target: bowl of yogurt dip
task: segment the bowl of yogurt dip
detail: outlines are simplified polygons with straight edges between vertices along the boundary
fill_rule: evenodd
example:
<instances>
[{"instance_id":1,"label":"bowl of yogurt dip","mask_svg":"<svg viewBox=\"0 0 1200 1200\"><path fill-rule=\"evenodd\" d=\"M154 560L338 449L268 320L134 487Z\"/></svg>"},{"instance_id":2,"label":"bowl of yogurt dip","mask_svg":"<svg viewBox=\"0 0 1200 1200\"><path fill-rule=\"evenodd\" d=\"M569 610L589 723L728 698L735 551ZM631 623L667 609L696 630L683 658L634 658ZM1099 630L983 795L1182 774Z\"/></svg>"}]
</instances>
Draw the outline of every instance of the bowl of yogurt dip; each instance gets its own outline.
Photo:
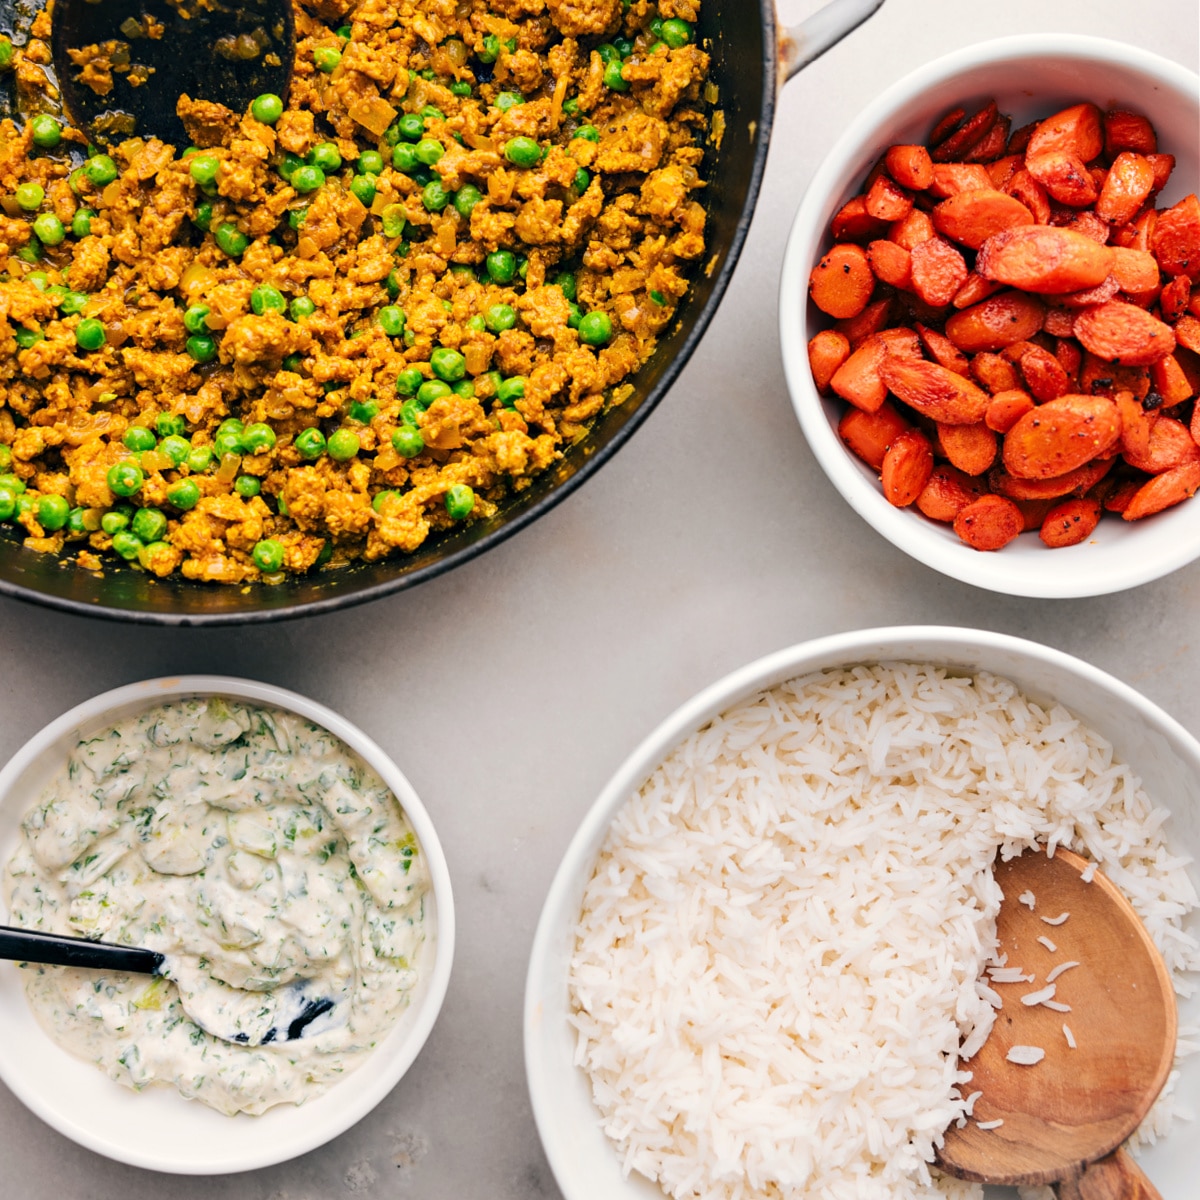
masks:
<instances>
[{"instance_id":1,"label":"bowl of yogurt dip","mask_svg":"<svg viewBox=\"0 0 1200 1200\"><path fill-rule=\"evenodd\" d=\"M446 991L453 956L454 922L450 877L432 822L409 782L382 750L351 724L319 704L270 685L214 676L185 676L132 684L84 702L39 732L0 772L0 861L5 866L0 921L21 927L144 947L165 955L159 976L47 966L0 964L0 1078L42 1119L87 1148L132 1165L181 1174L216 1174L264 1167L305 1153L342 1133L379 1103L407 1071L432 1029Z\"/></svg>"}]
</instances>

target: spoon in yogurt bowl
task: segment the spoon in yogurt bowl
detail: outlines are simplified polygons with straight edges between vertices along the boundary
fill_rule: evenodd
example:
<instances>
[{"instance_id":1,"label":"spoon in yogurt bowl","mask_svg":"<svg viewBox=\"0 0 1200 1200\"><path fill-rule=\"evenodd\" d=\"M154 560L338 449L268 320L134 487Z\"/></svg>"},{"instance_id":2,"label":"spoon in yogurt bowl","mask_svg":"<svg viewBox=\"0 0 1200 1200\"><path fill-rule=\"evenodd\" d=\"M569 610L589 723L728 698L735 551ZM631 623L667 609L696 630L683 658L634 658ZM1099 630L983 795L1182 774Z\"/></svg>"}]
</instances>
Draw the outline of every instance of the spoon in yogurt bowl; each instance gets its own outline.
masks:
<instances>
[{"instance_id":1,"label":"spoon in yogurt bowl","mask_svg":"<svg viewBox=\"0 0 1200 1200\"><path fill-rule=\"evenodd\" d=\"M274 989L255 990L235 988L219 982L191 967L184 960L147 949L0 925L0 958L14 961L149 975L176 983L184 1013L208 1034L235 1044L253 1046L284 1043L319 1034L342 1025L347 1018L346 989L336 996L314 987L312 980L297 979Z\"/></svg>"},{"instance_id":2,"label":"spoon in yogurt bowl","mask_svg":"<svg viewBox=\"0 0 1200 1200\"><path fill-rule=\"evenodd\" d=\"M963 1066L973 1074L967 1089L979 1093L971 1117L947 1130L937 1165L950 1174L970 1181L1015 1186L1054 1184L1059 1200L1162 1200L1158 1192L1122 1146L1144 1118L1168 1079L1176 1049L1177 1013L1170 973L1144 925L1123 893L1091 863L1060 846L1052 857L1031 850L994 868L1004 897L996 922L1003 967L990 973L988 984L1002 993L1003 1005L985 1045Z\"/></svg>"}]
</instances>

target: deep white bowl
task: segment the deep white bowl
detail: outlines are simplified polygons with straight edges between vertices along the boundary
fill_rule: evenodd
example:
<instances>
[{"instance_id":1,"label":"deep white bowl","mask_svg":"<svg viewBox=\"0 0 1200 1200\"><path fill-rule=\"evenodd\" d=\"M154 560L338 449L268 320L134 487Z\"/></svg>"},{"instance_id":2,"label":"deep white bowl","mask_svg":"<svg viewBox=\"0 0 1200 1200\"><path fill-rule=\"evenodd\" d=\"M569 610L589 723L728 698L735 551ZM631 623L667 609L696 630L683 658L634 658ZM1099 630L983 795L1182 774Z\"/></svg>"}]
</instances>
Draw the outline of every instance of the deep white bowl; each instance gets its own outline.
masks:
<instances>
[{"instance_id":1,"label":"deep white bowl","mask_svg":"<svg viewBox=\"0 0 1200 1200\"><path fill-rule=\"evenodd\" d=\"M842 445L835 428L846 405L836 397L821 397L812 382L806 343L827 321L807 298L810 270L831 244L830 220L844 202L859 192L865 175L880 153L893 143L923 142L936 119L958 104L968 108L992 96L1017 127L1081 100L1143 112L1156 127L1160 150L1176 155L1176 169L1158 204L1162 208L1197 190L1200 168L1200 77L1178 64L1124 43L1067 34L1040 34L995 40L962 49L917 69L881 94L851 123L814 176L795 218L782 271L780 313L782 353L792 403L814 454L841 495L878 532L909 555L951 577L998 592L1035 597L1074 597L1112 593L1162 577L1200 557L1200 508L1195 500L1133 524L1107 514L1091 539L1075 547L1049 551L1035 534L1024 534L998 553L979 552L964 545L949 526L930 521L914 509L896 509L884 499L877 475Z\"/></svg>"},{"instance_id":2,"label":"deep white bowl","mask_svg":"<svg viewBox=\"0 0 1200 1200\"><path fill-rule=\"evenodd\" d=\"M379 747L354 726L324 706L272 685L218 676L181 676L140 682L105 693L67 712L31 739L0 772L0 860L7 862L18 840L20 821L85 732L97 731L153 705L195 695L219 695L294 712L335 734L378 773L402 806L424 854L431 881L432 902L426 906L427 935L417 967L421 975L409 1005L375 1051L343 1081L301 1106L279 1105L260 1116L226 1116L197 1101L188 1101L170 1086L154 1085L137 1094L110 1080L101 1070L61 1049L40 1027L26 1000L18 968L0 963L0 1078L40 1118L81 1145L116 1160L157 1171L194 1175L222 1174L259 1168L294 1158L338 1136L372 1110L400 1081L431 1032L447 989L454 949L454 911L449 871L431 819L407 779ZM0 898L0 919L8 918Z\"/></svg>"},{"instance_id":3,"label":"deep white bowl","mask_svg":"<svg viewBox=\"0 0 1200 1200\"><path fill-rule=\"evenodd\" d=\"M1033 699L1064 704L1109 741L1140 776L1150 795L1174 814L1167 832L1172 846L1200 859L1200 808L1195 801L1196 781L1200 776L1200 743L1172 718L1129 686L1076 658L1029 641L984 631L942 627L903 627L857 631L803 643L752 663L708 687L669 717L632 753L596 800L570 844L549 891L536 932L527 979L524 1018L526 1070L535 1119L551 1168L566 1200L663 1200L659 1187L638 1174L623 1178L615 1149L602 1131L586 1074L572 1063L575 1039L569 1023L568 971L584 890L615 814L681 740L723 711L761 691L808 672L883 661L930 663L965 672L987 671L1008 678ZM1173 1132L1139 1160L1165 1197L1194 1195L1195 1139L1186 1127ZM1193 1111L1200 1111L1200 1056L1185 1061L1178 1094ZM1200 1021L1200 995L1180 1005L1180 1025Z\"/></svg>"}]
</instances>

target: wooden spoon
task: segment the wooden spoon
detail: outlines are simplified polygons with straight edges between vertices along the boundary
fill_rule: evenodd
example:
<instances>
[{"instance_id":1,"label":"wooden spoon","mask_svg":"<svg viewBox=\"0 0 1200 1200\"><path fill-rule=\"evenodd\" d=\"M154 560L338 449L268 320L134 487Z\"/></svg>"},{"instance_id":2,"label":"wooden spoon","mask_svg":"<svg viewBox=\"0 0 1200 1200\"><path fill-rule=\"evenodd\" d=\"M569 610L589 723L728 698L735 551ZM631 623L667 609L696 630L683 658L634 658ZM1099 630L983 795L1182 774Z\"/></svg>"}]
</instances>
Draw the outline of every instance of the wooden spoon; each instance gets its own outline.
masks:
<instances>
[{"instance_id":1,"label":"wooden spoon","mask_svg":"<svg viewBox=\"0 0 1200 1200\"><path fill-rule=\"evenodd\" d=\"M982 1092L965 1127L948 1129L938 1163L948 1173L971 1181L1007 1185L1056 1184L1060 1200L1161 1200L1158 1192L1120 1146L1142 1121L1167 1079L1176 1050L1177 1014L1171 977L1151 938L1125 896L1099 871L1084 883L1085 859L1059 848L1053 857L1031 851L994 868L1004 896L997 923L999 941L1008 963L1037 981L994 985L1005 1001L986 1044L964 1067L974 1074L968 1090ZM1070 1005L1069 1013L1022 1003L1021 997L1045 988L1048 973L1067 961L1079 964L1056 977L1054 1002ZM1035 1065L1016 1065L1005 1057L1014 1046L1041 1047L1046 1056ZM980 1129L980 1122L1003 1121L997 1128ZM1069 1028L1078 1048L1071 1049L1063 1025ZM1033 898L1033 909L1019 898Z\"/></svg>"},{"instance_id":2,"label":"wooden spoon","mask_svg":"<svg viewBox=\"0 0 1200 1200\"><path fill-rule=\"evenodd\" d=\"M51 52L55 74L67 115L96 142L118 141L129 136L156 137L180 147L188 141L175 109L180 96L220 103L240 116L258 95L271 92L286 100L294 52L294 24L291 0L78 0L55 0L52 21ZM92 55L98 46L106 49L90 72L72 58L72 52Z\"/></svg>"}]
</instances>

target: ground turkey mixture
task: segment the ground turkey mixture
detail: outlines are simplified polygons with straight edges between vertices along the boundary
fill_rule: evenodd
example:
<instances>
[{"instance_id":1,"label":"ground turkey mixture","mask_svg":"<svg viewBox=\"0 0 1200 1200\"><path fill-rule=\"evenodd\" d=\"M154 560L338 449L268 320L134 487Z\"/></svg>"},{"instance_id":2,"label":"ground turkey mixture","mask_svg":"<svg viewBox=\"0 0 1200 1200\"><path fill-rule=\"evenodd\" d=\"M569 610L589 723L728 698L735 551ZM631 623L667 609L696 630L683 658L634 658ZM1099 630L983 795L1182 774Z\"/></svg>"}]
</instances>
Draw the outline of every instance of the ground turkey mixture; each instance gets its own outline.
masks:
<instances>
[{"instance_id":1,"label":"ground turkey mixture","mask_svg":"<svg viewBox=\"0 0 1200 1200\"><path fill-rule=\"evenodd\" d=\"M700 100L709 60L695 40L696 0L364 0L356 7L328 0L296 6L296 60L288 103L264 94L244 114L183 95L176 109L193 144L181 148L134 136L99 148L53 114L56 91L46 76L50 18L43 12L22 48L0 37L0 68L15 71L18 91L47 112L0 127L0 519L21 528L27 548L69 554L96 570L110 551L153 574L235 584L416 550L431 533L484 515L556 461L604 407L629 395L626 379L651 352L704 248L704 213L697 198L707 121ZM93 86L128 86L81 54L79 78ZM119 46L103 50L105 62L127 61Z\"/></svg>"}]
</instances>

